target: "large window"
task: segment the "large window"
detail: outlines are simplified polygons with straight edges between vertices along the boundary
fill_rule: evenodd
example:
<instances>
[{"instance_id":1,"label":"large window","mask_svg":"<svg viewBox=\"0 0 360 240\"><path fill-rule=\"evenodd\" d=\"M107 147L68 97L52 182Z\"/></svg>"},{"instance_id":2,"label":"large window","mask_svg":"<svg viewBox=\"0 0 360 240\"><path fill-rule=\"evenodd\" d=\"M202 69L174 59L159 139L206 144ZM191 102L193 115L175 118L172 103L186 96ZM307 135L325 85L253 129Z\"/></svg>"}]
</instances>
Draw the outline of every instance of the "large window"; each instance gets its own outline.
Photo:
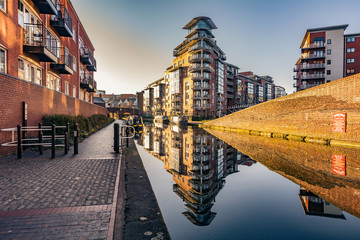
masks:
<instances>
[{"instance_id":1,"label":"large window","mask_svg":"<svg viewBox=\"0 0 360 240\"><path fill-rule=\"evenodd\" d=\"M267 84L267 100L273 99L272 98L272 85L271 84Z\"/></svg>"},{"instance_id":2,"label":"large window","mask_svg":"<svg viewBox=\"0 0 360 240\"><path fill-rule=\"evenodd\" d=\"M2 73L6 73L6 50L2 48L0 48L0 72Z\"/></svg>"},{"instance_id":3,"label":"large window","mask_svg":"<svg viewBox=\"0 0 360 240\"><path fill-rule=\"evenodd\" d=\"M50 89L55 90L60 92L61 88L61 79L57 76L53 74L49 73L47 75L46 83L46 87Z\"/></svg>"},{"instance_id":4,"label":"large window","mask_svg":"<svg viewBox=\"0 0 360 240\"><path fill-rule=\"evenodd\" d=\"M347 53L351 53L355 52L355 48L347 48Z\"/></svg>"},{"instance_id":5,"label":"large window","mask_svg":"<svg viewBox=\"0 0 360 240\"><path fill-rule=\"evenodd\" d=\"M3 9L1 10L6 11L6 0L0 0L0 9Z\"/></svg>"},{"instance_id":6,"label":"large window","mask_svg":"<svg viewBox=\"0 0 360 240\"><path fill-rule=\"evenodd\" d=\"M22 59L18 59L18 78L35 83L41 85L42 83L42 71L41 67Z\"/></svg>"},{"instance_id":7,"label":"large window","mask_svg":"<svg viewBox=\"0 0 360 240\"><path fill-rule=\"evenodd\" d=\"M249 104L253 103L254 99L254 84L249 82L247 84L247 103Z\"/></svg>"},{"instance_id":8,"label":"large window","mask_svg":"<svg viewBox=\"0 0 360 240\"><path fill-rule=\"evenodd\" d=\"M348 39L347 37L347 42L355 42L355 37L349 37Z\"/></svg>"},{"instance_id":9,"label":"large window","mask_svg":"<svg viewBox=\"0 0 360 240\"><path fill-rule=\"evenodd\" d=\"M220 94L223 94L224 92L224 74L225 76L224 69L224 64L218 61L217 63L216 80L216 92Z\"/></svg>"},{"instance_id":10,"label":"large window","mask_svg":"<svg viewBox=\"0 0 360 240\"><path fill-rule=\"evenodd\" d=\"M349 58L348 60L347 58L347 63L355 63L355 59L353 58Z\"/></svg>"},{"instance_id":11,"label":"large window","mask_svg":"<svg viewBox=\"0 0 360 240\"><path fill-rule=\"evenodd\" d=\"M264 87L262 86L258 86L258 102L263 102L264 100Z\"/></svg>"},{"instance_id":12,"label":"large window","mask_svg":"<svg viewBox=\"0 0 360 240\"><path fill-rule=\"evenodd\" d=\"M180 79L179 70L177 70L175 71L170 73L170 92L171 94L175 94L180 93Z\"/></svg>"}]
</instances>

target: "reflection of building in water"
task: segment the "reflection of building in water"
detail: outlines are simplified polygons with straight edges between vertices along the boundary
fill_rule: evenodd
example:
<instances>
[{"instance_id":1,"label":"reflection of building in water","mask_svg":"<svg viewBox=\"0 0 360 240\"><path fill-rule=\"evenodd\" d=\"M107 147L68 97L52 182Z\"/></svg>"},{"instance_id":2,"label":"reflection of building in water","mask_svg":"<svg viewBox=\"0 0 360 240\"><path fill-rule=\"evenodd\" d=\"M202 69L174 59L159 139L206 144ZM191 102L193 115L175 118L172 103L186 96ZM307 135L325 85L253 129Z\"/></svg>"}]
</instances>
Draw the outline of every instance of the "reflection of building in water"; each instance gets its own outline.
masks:
<instances>
[{"instance_id":1,"label":"reflection of building in water","mask_svg":"<svg viewBox=\"0 0 360 240\"><path fill-rule=\"evenodd\" d=\"M321 198L303 188L300 189L299 197L303 208L306 215L310 215L321 216L332 218L338 218L345 219L345 217L343 214L341 209L327 202Z\"/></svg>"},{"instance_id":2,"label":"reflection of building in water","mask_svg":"<svg viewBox=\"0 0 360 240\"><path fill-rule=\"evenodd\" d=\"M211 209L216 196L225 184L224 178L228 175L233 173L238 172L238 165L242 164L250 166L255 162L232 147L201 129L194 128L184 129L172 125L164 129L149 126L145 127L143 136L144 142L144 146L150 153L164 162L164 168L173 175L173 179L175 183L173 187L174 192L184 201L187 211L183 213L192 223L201 226L209 225L216 215Z\"/></svg>"}]
</instances>

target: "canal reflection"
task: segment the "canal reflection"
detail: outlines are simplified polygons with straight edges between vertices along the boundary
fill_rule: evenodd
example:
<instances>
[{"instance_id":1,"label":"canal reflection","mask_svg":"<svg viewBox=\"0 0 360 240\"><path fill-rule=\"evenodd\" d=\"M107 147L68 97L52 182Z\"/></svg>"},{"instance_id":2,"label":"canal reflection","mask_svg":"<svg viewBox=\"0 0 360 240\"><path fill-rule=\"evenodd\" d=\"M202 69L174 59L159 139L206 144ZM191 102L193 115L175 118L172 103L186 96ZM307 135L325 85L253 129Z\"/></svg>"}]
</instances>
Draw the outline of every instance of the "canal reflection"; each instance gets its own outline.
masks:
<instances>
[{"instance_id":1,"label":"canal reflection","mask_svg":"<svg viewBox=\"0 0 360 240\"><path fill-rule=\"evenodd\" d=\"M299 195L302 206L306 215L314 215L328 217L346 219L341 211L345 211L359 218L360 214L360 155L358 150L304 143L264 137L247 135L208 129L206 131L233 146L239 151L249 156L254 160L262 164L272 171L276 172L297 184L301 187Z\"/></svg>"},{"instance_id":2,"label":"canal reflection","mask_svg":"<svg viewBox=\"0 0 360 240\"><path fill-rule=\"evenodd\" d=\"M183 214L189 221L198 226L206 226L210 224L217 214L211 210L214 204L216 196L223 187L225 183L225 178L229 175L238 172L238 165L251 166L257 162L238 151L229 145L200 128L181 128L175 125L160 125L145 125L142 137L138 141L146 150L158 159L162 161L167 172L171 174L174 182L173 187L173 191L183 200L186 210Z\"/></svg>"}]
</instances>

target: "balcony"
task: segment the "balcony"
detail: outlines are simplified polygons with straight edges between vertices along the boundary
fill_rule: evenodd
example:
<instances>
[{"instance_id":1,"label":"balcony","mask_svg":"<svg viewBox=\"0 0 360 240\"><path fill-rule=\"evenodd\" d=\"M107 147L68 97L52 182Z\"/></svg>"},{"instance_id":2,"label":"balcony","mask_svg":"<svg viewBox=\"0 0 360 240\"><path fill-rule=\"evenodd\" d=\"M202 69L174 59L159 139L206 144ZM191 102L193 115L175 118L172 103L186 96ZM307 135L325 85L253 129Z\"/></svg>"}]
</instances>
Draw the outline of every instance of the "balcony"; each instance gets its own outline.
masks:
<instances>
[{"instance_id":1,"label":"balcony","mask_svg":"<svg viewBox=\"0 0 360 240\"><path fill-rule=\"evenodd\" d=\"M214 71L212 67L210 65L208 66L204 66L200 64L193 64L189 67L189 71L192 73L195 72L200 72L202 70L208 72L212 72Z\"/></svg>"},{"instance_id":2,"label":"balcony","mask_svg":"<svg viewBox=\"0 0 360 240\"><path fill-rule=\"evenodd\" d=\"M294 83L293 86L295 88L297 88L299 86L298 83Z\"/></svg>"},{"instance_id":3,"label":"balcony","mask_svg":"<svg viewBox=\"0 0 360 240\"><path fill-rule=\"evenodd\" d=\"M310 64L304 64L306 63L302 64L301 68L302 72L304 70L316 69L320 69L325 68L325 64L324 63Z\"/></svg>"},{"instance_id":4,"label":"balcony","mask_svg":"<svg viewBox=\"0 0 360 240\"><path fill-rule=\"evenodd\" d=\"M93 63L90 65L88 65L86 66L87 70L91 71L95 71L96 73L97 69L97 64L95 58L93 58Z\"/></svg>"},{"instance_id":5,"label":"balcony","mask_svg":"<svg viewBox=\"0 0 360 240\"><path fill-rule=\"evenodd\" d=\"M206 84L202 83L204 84L194 84L193 90L194 89L210 89L210 84Z\"/></svg>"},{"instance_id":6,"label":"balcony","mask_svg":"<svg viewBox=\"0 0 360 240\"><path fill-rule=\"evenodd\" d=\"M63 74L67 74L72 75L73 73L73 68L72 70L74 58L71 54L67 53L63 50L62 49L62 54L57 63L51 63L50 66L51 69L58 71L58 73Z\"/></svg>"},{"instance_id":7,"label":"balcony","mask_svg":"<svg viewBox=\"0 0 360 240\"><path fill-rule=\"evenodd\" d=\"M325 74L323 73L317 73L315 74L305 74L301 75L301 80L310 79L320 79L325 78Z\"/></svg>"},{"instance_id":8,"label":"balcony","mask_svg":"<svg viewBox=\"0 0 360 240\"><path fill-rule=\"evenodd\" d=\"M323 53L318 54L320 53L316 54L302 54L302 59L307 59L307 60L311 59L324 58L325 58L325 54Z\"/></svg>"},{"instance_id":9,"label":"balcony","mask_svg":"<svg viewBox=\"0 0 360 240\"><path fill-rule=\"evenodd\" d=\"M315 43L311 43L303 46L302 49L308 49L321 48L325 47L325 46L324 42L313 42Z\"/></svg>"},{"instance_id":10,"label":"balcony","mask_svg":"<svg viewBox=\"0 0 360 240\"><path fill-rule=\"evenodd\" d=\"M209 104L194 104L193 108L198 109L210 108L212 106Z\"/></svg>"},{"instance_id":11,"label":"balcony","mask_svg":"<svg viewBox=\"0 0 360 240\"><path fill-rule=\"evenodd\" d=\"M313 87L321 85L322 84L302 84L301 86L301 90L307 89Z\"/></svg>"},{"instance_id":12,"label":"balcony","mask_svg":"<svg viewBox=\"0 0 360 240\"><path fill-rule=\"evenodd\" d=\"M34 3L38 8L40 13L55 15L57 15L58 12L56 7L58 3L58 1L56 0L32 0Z\"/></svg>"},{"instance_id":13,"label":"balcony","mask_svg":"<svg viewBox=\"0 0 360 240\"><path fill-rule=\"evenodd\" d=\"M201 56L200 54L195 54L197 55L193 55L189 62L191 63L198 62L202 60L205 62L211 62L211 58L210 55L205 55Z\"/></svg>"},{"instance_id":14,"label":"balcony","mask_svg":"<svg viewBox=\"0 0 360 240\"><path fill-rule=\"evenodd\" d=\"M209 46L204 45L206 46L201 46L201 44L196 44L188 48L189 53L200 50L205 50L209 52L213 49Z\"/></svg>"},{"instance_id":15,"label":"balcony","mask_svg":"<svg viewBox=\"0 0 360 240\"><path fill-rule=\"evenodd\" d=\"M89 92L95 92L96 90L94 83L95 82L92 77L93 76L89 75L87 76L80 76L80 87L87 90Z\"/></svg>"},{"instance_id":16,"label":"balcony","mask_svg":"<svg viewBox=\"0 0 360 240\"><path fill-rule=\"evenodd\" d=\"M50 25L54 27L60 36L69 37L73 37L73 28L72 19L69 13L65 7L64 5L58 5L57 4L58 12L56 16L51 16L50 23Z\"/></svg>"},{"instance_id":17,"label":"balcony","mask_svg":"<svg viewBox=\"0 0 360 240\"><path fill-rule=\"evenodd\" d=\"M298 80L299 78L299 74L297 72L293 77L294 80Z\"/></svg>"},{"instance_id":18,"label":"balcony","mask_svg":"<svg viewBox=\"0 0 360 240\"><path fill-rule=\"evenodd\" d=\"M38 57L41 62L57 62L59 54L58 51L59 48L58 43L48 32L46 28L41 24L24 24L24 34L23 51L34 55Z\"/></svg>"},{"instance_id":19,"label":"balcony","mask_svg":"<svg viewBox=\"0 0 360 240\"><path fill-rule=\"evenodd\" d=\"M295 66L293 69L294 72L298 72L299 70L298 66Z\"/></svg>"},{"instance_id":20,"label":"balcony","mask_svg":"<svg viewBox=\"0 0 360 240\"><path fill-rule=\"evenodd\" d=\"M92 63L93 61L92 54L89 48L85 47L81 47L83 48L80 48L80 60L83 64L87 65L91 65L94 63Z\"/></svg>"}]
</instances>

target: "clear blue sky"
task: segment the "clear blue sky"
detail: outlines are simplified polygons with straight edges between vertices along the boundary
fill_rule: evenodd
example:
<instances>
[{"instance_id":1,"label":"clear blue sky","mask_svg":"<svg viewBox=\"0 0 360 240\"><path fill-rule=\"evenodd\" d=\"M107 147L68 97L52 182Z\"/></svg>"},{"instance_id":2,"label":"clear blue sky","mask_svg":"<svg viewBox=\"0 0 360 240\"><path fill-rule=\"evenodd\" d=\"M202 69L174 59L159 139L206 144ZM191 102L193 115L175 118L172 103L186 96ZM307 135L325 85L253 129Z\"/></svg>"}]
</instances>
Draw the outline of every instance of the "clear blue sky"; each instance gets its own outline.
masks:
<instances>
[{"instance_id":1,"label":"clear blue sky","mask_svg":"<svg viewBox=\"0 0 360 240\"><path fill-rule=\"evenodd\" d=\"M292 67L300 55L299 45L307 28L311 28L343 24L350 24L345 33L355 33L360 32L360 20L359 15L360 1L352 0L305 0L301 1L283 0L186 0L180 1L164 0L72 0L74 6L96 49L95 54L98 65L98 70L95 77L98 83L98 89L105 90L109 93L134 93L142 90L149 83L162 77L165 69L173 63L172 50L185 39L186 31L181 28L193 18L199 16L209 16L219 28L213 32L220 47L226 54L229 63L239 66L242 71L251 71L259 75L269 75L273 77L276 84L285 87L288 93L293 93Z\"/></svg>"}]
</instances>

